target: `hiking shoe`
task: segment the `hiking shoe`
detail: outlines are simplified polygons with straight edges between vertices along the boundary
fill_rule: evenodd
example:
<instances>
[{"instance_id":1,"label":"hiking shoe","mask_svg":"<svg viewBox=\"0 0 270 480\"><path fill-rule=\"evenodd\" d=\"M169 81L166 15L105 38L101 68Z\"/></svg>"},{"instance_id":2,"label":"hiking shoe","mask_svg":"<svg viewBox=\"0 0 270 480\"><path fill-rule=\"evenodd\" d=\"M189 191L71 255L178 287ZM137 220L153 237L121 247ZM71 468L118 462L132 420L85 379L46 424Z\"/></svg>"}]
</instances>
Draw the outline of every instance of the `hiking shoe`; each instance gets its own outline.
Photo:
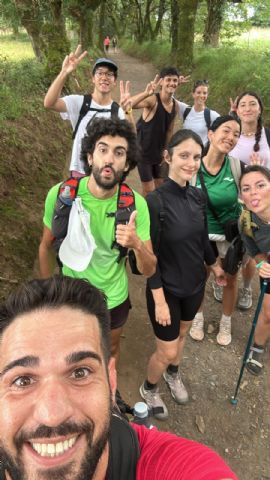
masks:
<instances>
[{"instance_id":1,"label":"hiking shoe","mask_svg":"<svg viewBox=\"0 0 270 480\"><path fill-rule=\"evenodd\" d=\"M237 303L238 308L245 310L250 309L252 306L252 290L247 288L241 288L240 290L239 288L238 305Z\"/></svg>"},{"instance_id":2,"label":"hiking shoe","mask_svg":"<svg viewBox=\"0 0 270 480\"><path fill-rule=\"evenodd\" d=\"M222 303L223 295L223 287L219 285L215 282L213 282L212 285L214 298L219 302Z\"/></svg>"},{"instance_id":3,"label":"hiking shoe","mask_svg":"<svg viewBox=\"0 0 270 480\"><path fill-rule=\"evenodd\" d=\"M252 346L250 350L249 357L246 364L246 368L249 372L250 373L254 375L258 375L261 373L263 366L262 359L263 361L264 348L260 348Z\"/></svg>"},{"instance_id":4,"label":"hiking shoe","mask_svg":"<svg viewBox=\"0 0 270 480\"><path fill-rule=\"evenodd\" d=\"M161 398L158 387L152 390L148 390L144 388L144 384L142 384L139 390L141 396L145 401L149 409L153 411L153 416L160 420L164 420L168 418L168 412L167 408L165 404ZM157 410L163 409L163 412L161 412L155 413L155 409L159 409Z\"/></svg>"},{"instance_id":5,"label":"hiking shoe","mask_svg":"<svg viewBox=\"0 0 270 480\"><path fill-rule=\"evenodd\" d=\"M188 402L189 396L188 398L188 393L183 383L181 378L180 371L174 374L169 374L166 370L163 374L164 379L166 382L170 390L170 392L172 396L176 403L181 404L185 404Z\"/></svg>"},{"instance_id":6,"label":"hiking shoe","mask_svg":"<svg viewBox=\"0 0 270 480\"><path fill-rule=\"evenodd\" d=\"M232 339L231 334L231 320L230 318L228 319L221 319L219 327L219 332L217 335L217 342L219 345L226 346L230 344Z\"/></svg>"},{"instance_id":7,"label":"hiking shoe","mask_svg":"<svg viewBox=\"0 0 270 480\"><path fill-rule=\"evenodd\" d=\"M192 339L193 339L197 341L202 341L204 337L204 319L203 317L199 317L199 318L195 315L194 319L192 321L192 325L190 330L189 333Z\"/></svg>"}]
</instances>

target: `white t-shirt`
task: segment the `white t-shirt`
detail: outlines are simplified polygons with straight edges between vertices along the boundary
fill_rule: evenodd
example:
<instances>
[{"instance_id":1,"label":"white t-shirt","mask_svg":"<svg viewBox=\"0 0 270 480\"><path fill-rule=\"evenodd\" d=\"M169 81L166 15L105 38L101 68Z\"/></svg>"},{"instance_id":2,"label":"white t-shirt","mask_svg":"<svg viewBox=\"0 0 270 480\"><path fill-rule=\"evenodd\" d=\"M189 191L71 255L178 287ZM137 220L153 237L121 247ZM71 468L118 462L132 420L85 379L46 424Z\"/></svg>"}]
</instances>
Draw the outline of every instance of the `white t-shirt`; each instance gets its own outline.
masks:
<instances>
[{"instance_id":1,"label":"white t-shirt","mask_svg":"<svg viewBox=\"0 0 270 480\"><path fill-rule=\"evenodd\" d=\"M208 131L204 116L204 111L196 112L193 105L190 111L185 120L183 124L183 128L190 129L197 133L201 138L205 146L208 141ZM191 108L188 104L178 101L179 111L180 118L183 120L184 111L188 108ZM217 117L221 116L215 111L210 109L210 114L211 124Z\"/></svg>"},{"instance_id":2,"label":"white t-shirt","mask_svg":"<svg viewBox=\"0 0 270 480\"><path fill-rule=\"evenodd\" d=\"M73 143L70 167L70 171L75 170L83 174L84 170L83 164L80 159L81 151L81 142L86 133L86 128L90 120L94 117L101 117L110 118L112 113L108 112L98 113L94 111L88 111L81 121L79 126ZM62 119L71 121L72 129L74 130L78 120L81 107L84 99L83 95L70 95L62 98L66 105L67 112L60 113ZM98 105L92 98L91 104L91 108L104 109L111 109L112 101L107 105ZM125 119L125 114L123 110L119 107L118 113L119 119Z\"/></svg>"},{"instance_id":3,"label":"white t-shirt","mask_svg":"<svg viewBox=\"0 0 270 480\"><path fill-rule=\"evenodd\" d=\"M250 155L254 152L253 148L255 143L255 135L251 136L245 136L241 134L237 143L233 150L230 153L230 155L240 159L242 161L247 164L250 164ZM268 168L270 168L270 149L267 140L264 128L263 127L260 142L259 141L260 150L257 152L263 161L263 165Z\"/></svg>"}]
</instances>

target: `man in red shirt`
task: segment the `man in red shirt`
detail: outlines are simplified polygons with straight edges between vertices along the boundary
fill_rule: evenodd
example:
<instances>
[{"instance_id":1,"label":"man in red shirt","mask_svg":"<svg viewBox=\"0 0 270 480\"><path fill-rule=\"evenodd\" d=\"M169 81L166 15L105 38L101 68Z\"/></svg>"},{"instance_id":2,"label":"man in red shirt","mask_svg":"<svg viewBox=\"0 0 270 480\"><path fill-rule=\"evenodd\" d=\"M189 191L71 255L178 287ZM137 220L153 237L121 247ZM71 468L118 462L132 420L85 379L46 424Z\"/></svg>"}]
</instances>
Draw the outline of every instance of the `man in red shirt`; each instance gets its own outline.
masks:
<instances>
[{"instance_id":1,"label":"man in red shirt","mask_svg":"<svg viewBox=\"0 0 270 480\"><path fill-rule=\"evenodd\" d=\"M0 478L7 480L158 480L237 480L236 476L219 456L207 447L171 434L137 425L132 426L118 415L113 406L116 387L116 375L113 357L109 359L109 316L103 294L84 280L58 276L45 280L32 280L14 292L0 309Z\"/></svg>"}]
</instances>

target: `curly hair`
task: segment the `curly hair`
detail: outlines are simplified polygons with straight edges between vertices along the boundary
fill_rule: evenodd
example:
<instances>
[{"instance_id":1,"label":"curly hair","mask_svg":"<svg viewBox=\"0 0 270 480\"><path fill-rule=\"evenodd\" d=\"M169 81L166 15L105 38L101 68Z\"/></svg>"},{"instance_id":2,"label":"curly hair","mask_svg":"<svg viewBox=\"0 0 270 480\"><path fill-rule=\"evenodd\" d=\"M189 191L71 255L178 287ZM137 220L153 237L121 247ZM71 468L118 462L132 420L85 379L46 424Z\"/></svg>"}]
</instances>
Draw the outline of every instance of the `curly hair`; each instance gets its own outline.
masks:
<instances>
[{"instance_id":1,"label":"curly hair","mask_svg":"<svg viewBox=\"0 0 270 480\"><path fill-rule=\"evenodd\" d=\"M89 122L86 128L86 134L82 140L81 156L81 160L83 163L85 171L88 176L91 172L91 167L89 166L87 158L88 154L93 154L97 142L104 136L111 136L113 137L118 136L126 139L128 145L127 154L127 158L128 170L124 172L122 179L123 181L130 171L136 167L139 159L140 152L140 148L138 143L136 134L132 126L128 121L124 120L108 118L96 118Z\"/></svg>"},{"instance_id":2,"label":"curly hair","mask_svg":"<svg viewBox=\"0 0 270 480\"><path fill-rule=\"evenodd\" d=\"M257 153L260 149L260 147L259 143L261 139L263 124L263 120L262 116L263 112L264 109L263 104L261 99L256 92L250 91L245 91L238 96L236 102L236 107L238 108L239 103L242 98L247 95L252 96L258 101L261 111L257 121L257 126L255 134L255 143L253 147L253 151Z\"/></svg>"}]
</instances>

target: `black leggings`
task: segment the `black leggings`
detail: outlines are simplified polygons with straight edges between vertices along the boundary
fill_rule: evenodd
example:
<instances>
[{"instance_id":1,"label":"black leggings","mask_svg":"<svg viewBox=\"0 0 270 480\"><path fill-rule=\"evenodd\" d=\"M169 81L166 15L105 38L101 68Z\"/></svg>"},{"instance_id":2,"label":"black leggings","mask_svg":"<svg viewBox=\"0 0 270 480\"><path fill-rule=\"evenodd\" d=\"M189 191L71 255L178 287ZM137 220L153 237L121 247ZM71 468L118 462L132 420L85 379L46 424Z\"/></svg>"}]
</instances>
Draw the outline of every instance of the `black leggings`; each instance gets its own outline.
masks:
<instances>
[{"instance_id":1,"label":"black leggings","mask_svg":"<svg viewBox=\"0 0 270 480\"><path fill-rule=\"evenodd\" d=\"M146 292L146 297L148 313L156 337L164 341L171 341L176 339L179 337L180 327L180 321L192 321L202 302L204 295L204 288L197 293L188 297L180 298L163 289L166 301L169 307L171 319L171 325L163 326L156 322L155 313L155 305L152 293L149 287L147 285Z\"/></svg>"}]
</instances>

